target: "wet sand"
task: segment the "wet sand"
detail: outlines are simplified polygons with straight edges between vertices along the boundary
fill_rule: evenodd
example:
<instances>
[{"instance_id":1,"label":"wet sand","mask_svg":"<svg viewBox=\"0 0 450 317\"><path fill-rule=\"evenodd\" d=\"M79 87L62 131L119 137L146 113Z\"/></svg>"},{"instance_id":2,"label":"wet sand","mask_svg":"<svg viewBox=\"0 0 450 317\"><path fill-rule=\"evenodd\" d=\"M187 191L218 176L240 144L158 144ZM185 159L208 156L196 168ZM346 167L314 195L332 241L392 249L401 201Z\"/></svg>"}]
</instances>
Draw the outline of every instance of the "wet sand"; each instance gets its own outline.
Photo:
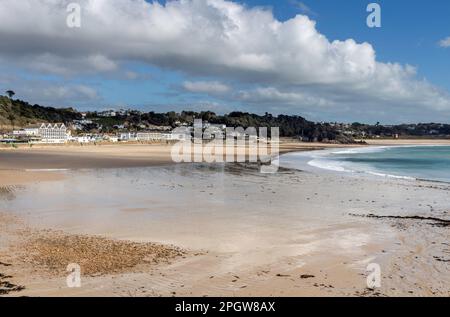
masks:
<instances>
[{"instance_id":1,"label":"wet sand","mask_svg":"<svg viewBox=\"0 0 450 317\"><path fill-rule=\"evenodd\" d=\"M0 271L12 285L25 286L24 290L8 293L14 296L326 296L450 296L448 228L426 220L399 218L405 216L432 216L448 220L450 186L445 184L402 180L350 177L324 173L313 173L282 169L279 174L263 175L252 165L224 165L185 164L129 168L25 173L22 180L13 176L0 178L3 192L0 196L0 261L9 265L0 267ZM66 288L63 263L69 261L64 252L54 252L55 241L59 240L79 245L90 254L105 251L96 266L103 267L114 254L113 247L117 243L137 260L116 270L100 270L82 277L83 288ZM183 251L169 261L147 264L140 250L133 251L133 243L149 247L157 245L167 251L179 249ZM368 263L378 263L382 270L382 288L374 290L366 289L366 268ZM23 257L24 243L36 250L52 250L44 262L31 262ZM371 214L400 217L376 219L362 216ZM45 245L36 244L36 237L44 237ZM49 263L60 263L55 271ZM4 175L24 172L3 171ZM81 262L87 259L74 258Z\"/></svg>"}]
</instances>

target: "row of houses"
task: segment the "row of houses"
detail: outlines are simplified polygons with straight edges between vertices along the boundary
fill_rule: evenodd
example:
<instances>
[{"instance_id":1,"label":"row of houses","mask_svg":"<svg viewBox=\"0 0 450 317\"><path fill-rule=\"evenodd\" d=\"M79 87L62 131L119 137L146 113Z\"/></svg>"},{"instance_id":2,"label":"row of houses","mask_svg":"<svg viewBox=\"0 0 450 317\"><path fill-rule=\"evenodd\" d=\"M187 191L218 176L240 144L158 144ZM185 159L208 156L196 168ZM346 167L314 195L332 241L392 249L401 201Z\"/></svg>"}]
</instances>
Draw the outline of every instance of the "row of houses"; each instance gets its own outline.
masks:
<instances>
[{"instance_id":1,"label":"row of houses","mask_svg":"<svg viewBox=\"0 0 450 317\"><path fill-rule=\"evenodd\" d=\"M232 138L259 139L256 135L248 135L243 131L226 132L226 125L203 124L197 121L192 127L183 126L173 130L169 127L161 127L157 130L152 128L150 131L132 132L124 132L117 135L101 134L103 133L93 134L78 134L73 136L70 130L63 124L43 124L13 131L12 135L3 138L3 141L8 140L8 144L15 141L22 143L35 143L62 144L70 142L83 143L92 143L105 141L114 142L162 142L190 140L195 134L194 132L198 130L202 132L202 138L207 140Z\"/></svg>"},{"instance_id":2,"label":"row of houses","mask_svg":"<svg viewBox=\"0 0 450 317\"><path fill-rule=\"evenodd\" d=\"M119 137L119 141L128 142L136 141L141 142L166 141L176 141L185 140L189 137L186 133L167 132L163 133L159 132L128 132L126 133L121 133Z\"/></svg>"}]
</instances>

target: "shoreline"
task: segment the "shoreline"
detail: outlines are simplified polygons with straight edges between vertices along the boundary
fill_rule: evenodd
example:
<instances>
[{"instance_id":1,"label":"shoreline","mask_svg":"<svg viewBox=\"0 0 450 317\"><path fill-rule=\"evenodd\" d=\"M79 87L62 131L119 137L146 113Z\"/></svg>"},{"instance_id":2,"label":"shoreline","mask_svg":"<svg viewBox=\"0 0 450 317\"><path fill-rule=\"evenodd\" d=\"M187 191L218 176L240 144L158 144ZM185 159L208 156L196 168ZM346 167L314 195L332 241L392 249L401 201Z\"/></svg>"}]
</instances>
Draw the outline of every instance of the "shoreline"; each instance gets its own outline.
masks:
<instances>
[{"instance_id":1,"label":"shoreline","mask_svg":"<svg viewBox=\"0 0 450 317\"><path fill-rule=\"evenodd\" d=\"M329 173L335 173L338 175L361 175L367 177L394 179L398 179L446 184L450 184L450 179L434 179L432 175L428 178L424 176L418 176L411 172L409 174L403 170L403 174L393 171L384 170L381 167L378 169L368 164L362 168L358 168L358 166L353 166L352 164L342 165L346 160L342 159L334 160L332 156L330 160L327 160L330 154L345 154L345 151L341 153L340 148L334 148L322 155L314 156L314 149L305 153L312 153L307 163L308 167L306 170L313 171L325 171ZM383 150L405 148L414 148L433 147L438 148L443 147L447 148L450 147L450 142L428 143L419 142L401 143L392 142L390 143L374 143L358 149L357 147L352 147L350 152L354 154L365 154L366 150L377 149ZM290 163L285 166L292 167L292 162L287 161ZM288 158L290 154L296 154L293 153L286 153ZM325 151L329 149L321 149Z\"/></svg>"},{"instance_id":2,"label":"shoreline","mask_svg":"<svg viewBox=\"0 0 450 317\"><path fill-rule=\"evenodd\" d=\"M151 143L149 144L110 144L88 145L81 146L77 145L41 145L30 147L0 147L0 170L21 169L64 169L101 168L140 167L173 164L171 157L171 144L165 144ZM307 143L286 139L280 142L279 149L280 155L294 152L319 150L331 148L352 148L376 146L431 145L450 145L450 140L369 140L364 140L368 144L343 144L321 143Z\"/></svg>"},{"instance_id":3,"label":"shoreline","mask_svg":"<svg viewBox=\"0 0 450 317\"><path fill-rule=\"evenodd\" d=\"M99 168L115 168L159 166L174 164L171 157L171 144L157 144L110 144L79 146L69 145L43 145L30 147L8 148L0 148L0 170L53 170ZM278 153L282 155L294 152L311 151L333 148L353 148L377 146L405 146L412 145L416 146L427 145L450 145L450 140L370 140L365 140L368 144L339 144L317 143L307 143L290 140L281 140Z\"/></svg>"}]
</instances>

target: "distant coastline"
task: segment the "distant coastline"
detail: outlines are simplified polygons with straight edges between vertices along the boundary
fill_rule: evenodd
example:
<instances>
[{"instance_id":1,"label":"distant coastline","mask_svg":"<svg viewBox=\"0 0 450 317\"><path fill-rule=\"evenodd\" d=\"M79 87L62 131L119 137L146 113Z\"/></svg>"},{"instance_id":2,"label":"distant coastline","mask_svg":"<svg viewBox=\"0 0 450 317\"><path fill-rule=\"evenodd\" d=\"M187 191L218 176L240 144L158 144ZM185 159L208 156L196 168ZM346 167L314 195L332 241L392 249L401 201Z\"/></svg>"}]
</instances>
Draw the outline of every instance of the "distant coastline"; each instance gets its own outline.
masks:
<instances>
[{"instance_id":1,"label":"distant coastline","mask_svg":"<svg viewBox=\"0 0 450 317\"><path fill-rule=\"evenodd\" d=\"M390 140L416 140L423 139L424 143L430 140L450 140L450 124L440 123L425 123L392 125L355 123L323 122L316 122L310 121L299 115L274 115L267 113L262 115L245 112L233 112L226 114L217 114L211 111L194 112L188 111L160 113L139 111L130 109L80 112L72 108L61 109L32 105L27 102L0 96L0 139L12 144L29 143L35 136L29 127L33 125L45 123L64 124L73 137L70 141L84 143L94 143L106 140L127 141L133 141L131 135L142 133L146 136L134 138L141 142L150 139L170 140L170 131L178 127L192 128L196 119L201 119L203 123L203 129L212 128L217 132L224 133L225 128L265 128L277 127L281 137L293 138L298 141L313 143L355 144L359 141L366 142L390 142ZM129 135L124 139L120 136Z\"/></svg>"}]
</instances>

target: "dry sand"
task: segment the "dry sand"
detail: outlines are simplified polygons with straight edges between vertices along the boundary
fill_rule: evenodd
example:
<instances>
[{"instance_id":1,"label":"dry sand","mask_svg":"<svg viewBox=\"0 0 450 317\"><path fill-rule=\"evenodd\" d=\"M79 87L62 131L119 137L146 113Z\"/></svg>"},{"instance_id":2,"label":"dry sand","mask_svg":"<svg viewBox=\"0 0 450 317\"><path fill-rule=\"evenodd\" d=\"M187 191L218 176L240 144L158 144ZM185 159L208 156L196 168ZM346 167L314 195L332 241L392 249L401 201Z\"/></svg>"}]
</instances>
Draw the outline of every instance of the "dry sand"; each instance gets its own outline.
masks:
<instances>
[{"instance_id":1,"label":"dry sand","mask_svg":"<svg viewBox=\"0 0 450 317\"><path fill-rule=\"evenodd\" d=\"M71 169L94 168L112 168L163 165L172 163L170 152L171 147L168 145L102 145L98 146L44 146L38 147L13 149L9 148L0 150L0 170L5 169Z\"/></svg>"},{"instance_id":2,"label":"dry sand","mask_svg":"<svg viewBox=\"0 0 450 317\"><path fill-rule=\"evenodd\" d=\"M286 171L286 175L262 176L247 167L231 167L226 174L230 176L234 186L225 189L234 199L233 205L210 199L224 193L203 171L200 175L201 187L190 184L193 174L161 186L161 191L153 199L149 208L131 207L121 213L125 218L114 218L114 213L108 216L115 229L106 231L98 223L86 222L77 227L67 227L66 223L57 221L66 211L43 220L45 230L25 214L0 213L0 285L12 296L325 296L450 296L448 227L440 226L433 222L409 219L377 219L354 217L349 214L408 215L428 215L430 211L437 217L448 219L448 185L394 180L372 180ZM0 153L0 199L14 200L19 186L39 186L42 182L68 185L70 175L57 171L25 172L23 169L117 167L164 165L171 163L168 146L129 145L74 148L52 148L9 150ZM82 289L70 289L65 286L64 264L71 261L86 263ZM382 266L382 289L373 291L367 289L365 267L373 261ZM158 220L141 227L149 213L158 215L165 203L171 206L163 208L174 213L171 218ZM286 152L323 146L323 144L285 144L281 151ZM191 208L199 211L198 215L181 213L186 207L186 196L201 200ZM264 210L275 215L279 210L280 218L264 218L255 210ZM236 207L245 212L245 217L239 218L239 210L229 209Z\"/></svg>"}]
</instances>

